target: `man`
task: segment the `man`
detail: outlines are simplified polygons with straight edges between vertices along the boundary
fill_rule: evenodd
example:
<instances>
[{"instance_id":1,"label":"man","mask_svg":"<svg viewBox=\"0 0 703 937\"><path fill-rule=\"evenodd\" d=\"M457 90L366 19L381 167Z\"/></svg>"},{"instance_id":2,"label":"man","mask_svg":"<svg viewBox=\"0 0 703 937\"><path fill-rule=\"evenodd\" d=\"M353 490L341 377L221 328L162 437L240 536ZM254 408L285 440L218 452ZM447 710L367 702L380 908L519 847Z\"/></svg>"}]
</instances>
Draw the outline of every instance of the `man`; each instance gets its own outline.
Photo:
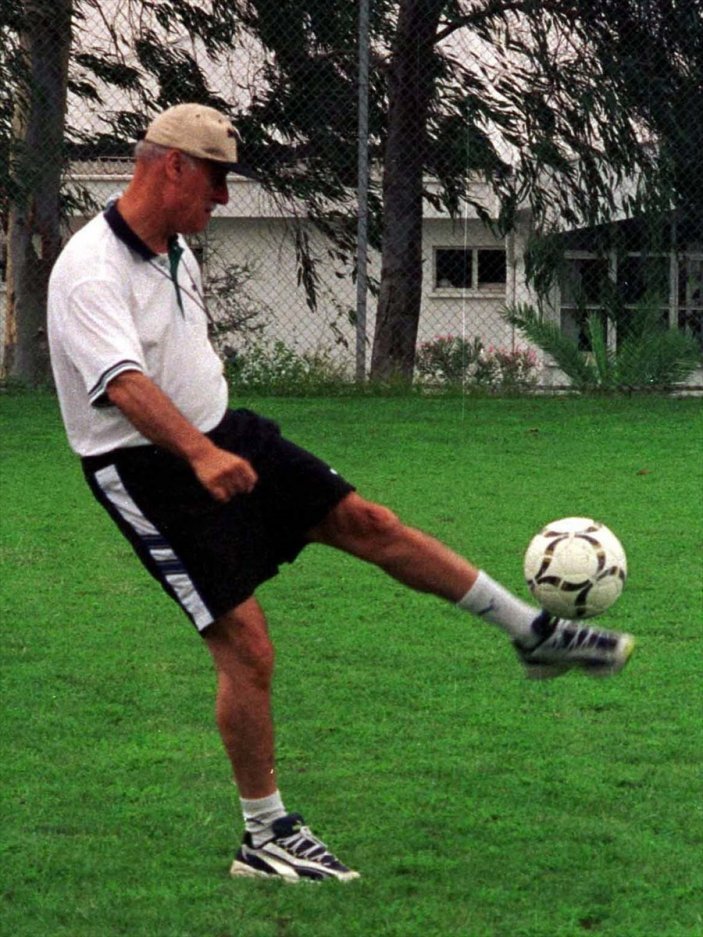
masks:
<instances>
[{"instance_id":1,"label":"man","mask_svg":"<svg viewBox=\"0 0 703 937\"><path fill-rule=\"evenodd\" d=\"M576 668L590 674L616 673L625 665L633 647L633 637L555 619L525 604L438 541L405 525L386 507L367 501L323 462L281 437L275 424L250 412L229 410L222 368L208 340L203 290L197 264L182 236L202 232L216 206L228 203L227 171L239 171L236 132L227 119L211 108L186 103L166 110L152 122L137 150L133 177L120 199L71 238L55 265L49 288L49 334L57 391L70 443L81 459L88 484L152 574L192 620L211 653L218 678L216 718L240 797L246 832L230 873L245 876L350 880L359 876L337 859L296 814L286 811L276 781L270 696L274 657L264 615L255 597L255 588L312 542L335 547L376 565L408 587L434 594L501 627L512 640L530 676L549 677Z\"/></svg>"}]
</instances>

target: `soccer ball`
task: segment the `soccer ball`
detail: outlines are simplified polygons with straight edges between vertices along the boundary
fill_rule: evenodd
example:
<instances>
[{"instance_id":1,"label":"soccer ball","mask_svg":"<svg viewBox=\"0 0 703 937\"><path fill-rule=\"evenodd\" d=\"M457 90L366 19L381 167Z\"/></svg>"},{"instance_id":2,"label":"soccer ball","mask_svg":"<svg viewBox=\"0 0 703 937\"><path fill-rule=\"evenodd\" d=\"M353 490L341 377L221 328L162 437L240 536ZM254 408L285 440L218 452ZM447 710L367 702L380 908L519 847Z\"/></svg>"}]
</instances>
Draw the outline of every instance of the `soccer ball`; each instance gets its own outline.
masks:
<instances>
[{"instance_id":1,"label":"soccer ball","mask_svg":"<svg viewBox=\"0 0 703 937\"><path fill-rule=\"evenodd\" d=\"M600 614L612 605L621 594L627 574L627 562L625 552L618 538L605 525L590 518L568 517L553 522L545 527L531 540L524 557L524 575L531 592L541 607L553 614L566 618L585 618Z\"/></svg>"}]
</instances>

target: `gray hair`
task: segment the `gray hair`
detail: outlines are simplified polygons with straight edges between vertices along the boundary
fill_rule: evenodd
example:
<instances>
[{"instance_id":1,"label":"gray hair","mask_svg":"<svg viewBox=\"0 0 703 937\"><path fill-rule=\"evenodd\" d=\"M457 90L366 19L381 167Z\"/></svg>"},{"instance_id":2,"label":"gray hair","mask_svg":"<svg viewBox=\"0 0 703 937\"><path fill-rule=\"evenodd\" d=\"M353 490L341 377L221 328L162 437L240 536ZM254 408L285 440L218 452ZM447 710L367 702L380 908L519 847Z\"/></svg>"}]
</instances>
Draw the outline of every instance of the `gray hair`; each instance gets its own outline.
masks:
<instances>
[{"instance_id":1,"label":"gray hair","mask_svg":"<svg viewBox=\"0 0 703 937\"><path fill-rule=\"evenodd\" d=\"M162 158L173 147L168 147L142 139L138 141L134 149L134 154L135 160L148 163L155 162ZM186 153L181 153L186 161L194 166L194 160Z\"/></svg>"},{"instance_id":2,"label":"gray hair","mask_svg":"<svg viewBox=\"0 0 703 937\"><path fill-rule=\"evenodd\" d=\"M137 161L146 162L153 162L161 158L167 152L167 148L158 144L152 143L143 139L138 141L134 149L134 156Z\"/></svg>"}]
</instances>

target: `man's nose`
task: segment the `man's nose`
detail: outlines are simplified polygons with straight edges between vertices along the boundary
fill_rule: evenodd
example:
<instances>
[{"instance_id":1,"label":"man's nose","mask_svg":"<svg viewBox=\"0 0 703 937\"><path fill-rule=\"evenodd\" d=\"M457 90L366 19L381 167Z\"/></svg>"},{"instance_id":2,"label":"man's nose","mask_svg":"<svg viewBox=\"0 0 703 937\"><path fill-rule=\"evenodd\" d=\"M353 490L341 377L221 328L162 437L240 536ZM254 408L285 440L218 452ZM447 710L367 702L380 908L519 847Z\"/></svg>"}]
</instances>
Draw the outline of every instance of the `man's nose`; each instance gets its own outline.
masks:
<instances>
[{"instance_id":1,"label":"man's nose","mask_svg":"<svg viewBox=\"0 0 703 937\"><path fill-rule=\"evenodd\" d=\"M227 182L223 181L214 187L213 197L217 204L226 205L229 200L229 192Z\"/></svg>"}]
</instances>

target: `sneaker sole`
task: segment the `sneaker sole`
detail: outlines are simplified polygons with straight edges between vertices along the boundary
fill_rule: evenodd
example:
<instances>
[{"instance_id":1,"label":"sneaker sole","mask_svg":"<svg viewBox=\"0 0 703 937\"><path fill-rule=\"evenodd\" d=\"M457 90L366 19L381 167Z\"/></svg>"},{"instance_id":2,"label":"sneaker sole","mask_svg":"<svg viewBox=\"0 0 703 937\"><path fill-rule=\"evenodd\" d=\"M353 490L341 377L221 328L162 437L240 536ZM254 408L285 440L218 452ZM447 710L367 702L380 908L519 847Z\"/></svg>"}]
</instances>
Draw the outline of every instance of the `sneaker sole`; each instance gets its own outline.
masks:
<instances>
[{"instance_id":1,"label":"sneaker sole","mask_svg":"<svg viewBox=\"0 0 703 937\"><path fill-rule=\"evenodd\" d=\"M229 873L231 877L238 878L244 878L259 879L283 882L286 884L295 884L302 880L299 876L286 875L282 873L266 873L238 860L234 860Z\"/></svg>"},{"instance_id":2,"label":"sneaker sole","mask_svg":"<svg viewBox=\"0 0 703 937\"><path fill-rule=\"evenodd\" d=\"M324 881L332 881L349 882L361 878L360 873L352 871L338 875L331 875L317 879L306 876L300 876L296 873L286 874L285 871L273 873L269 873L254 868L248 864L235 859L228 874L232 877L252 878L283 882L290 885L302 882L317 884Z\"/></svg>"},{"instance_id":3,"label":"sneaker sole","mask_svg":"<svg viewBox=\"0 0 703 937\"><path fill-rule=\"evenodd\" d=\"M567 664L542 662L534 663L523 661L526 678L534 680L541 680L554 679L573 669L577 669L586 676L597 678L601 678L617 674L626 666L634 651L636 642L632 635L624 634L619 647L617 659L606 664L586 661L576 661Z\"/></svg>"},{"instance_id":4,"label":"sneaker sole","mask_svg":"<svg viewBox=\"0 0 703 937\"><path fill-rule=\"evenodd\" d=\"M584 664L582 669L585 674L597 678L604 677L617 674L624 669L631 657L634 651L636 642L633 636L627 634L622 636L622 641L619 650L619 655L618 659L607 665L593 664L594 665Z\"/></svg>"}]
</instances>

